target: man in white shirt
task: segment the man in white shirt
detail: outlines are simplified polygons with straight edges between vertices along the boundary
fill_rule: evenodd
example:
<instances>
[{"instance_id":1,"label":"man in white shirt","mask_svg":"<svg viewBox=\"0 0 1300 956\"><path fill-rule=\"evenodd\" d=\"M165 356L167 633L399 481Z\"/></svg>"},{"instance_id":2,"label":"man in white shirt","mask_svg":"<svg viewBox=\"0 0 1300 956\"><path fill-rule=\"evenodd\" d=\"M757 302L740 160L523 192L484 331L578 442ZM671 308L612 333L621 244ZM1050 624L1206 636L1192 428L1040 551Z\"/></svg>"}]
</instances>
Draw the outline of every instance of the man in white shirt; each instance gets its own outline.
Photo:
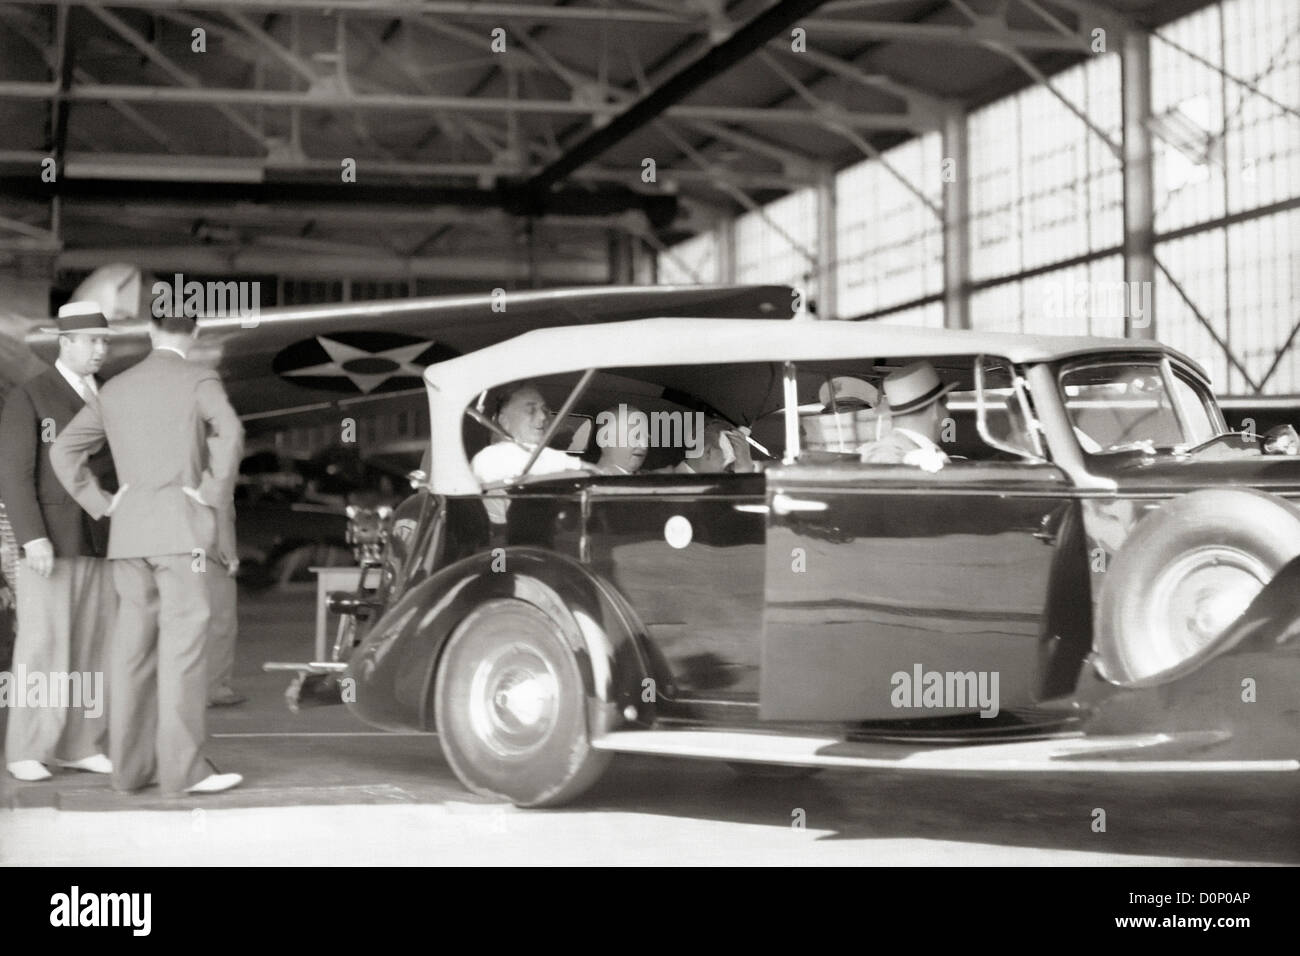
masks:
<instances>
[{"instance_id":1,"label":"man in white shirt","mask_svg":"<svg viewBox=\"0 0 1300 956\"><path fill-rule=\"evenodd\" d=\"M58 481L49 456L54 441L86 404L99 402L96 375L105 359L110 328L97 303L76 301L60 308L56 326L59 354L54 366L10 391L0 418L0 494L23 554L16 573L18 631L14 652L14 671L53 679L58 675L79 675L83 699L66 701L65 706L11 708L5 742L5 759L10 775L27 783L51 778L50 764L101 773L111 773L111 763L106 753L108 724L103 698L108 632L116 611L117 599L105 557L109 534L109 519L93 519ZM89 459L88 468L109 492L118 489L111 455L107 447ZM98 701L89 698L98 689Z\"/></svg>"},{"instance_id":2,"label":"man in white shirt","mask_svg":"<svg viewBox=\"0 0 1300 956\"><path fill-rule=\"evenodd\" d=\"M535 446L527 447L509 441L500 441L486 447L476 454L470 464L476 477L485 485L508 480L520 476ZM528 474L534 475L558 472L587 470L587 464L575 456L544 447Z\"/></svg>"},{"instance_id":3,"label":"man in white shirt","mask_svg":"<svg viewBox=\"0 0 1300 956\"><path fill-rule=\"evenodd\" d=\"M891 416L891 430L878 440L862 444L858 450L862 463L912 465L928 472L938 472L951 460L937 445L943 425L949 415L945 395L955 387L955 383L943 384L931 363L920 360L895 371L885 378L883 385Z\"/></svg>"},{"instance_id":4,"label":"man in white shirt","mask_svg":"<svg viewBox=\"0 0 1300 956\"><path fill-rule=\"evenodd\" d=\"M553 414L539 390L531 384L519 383L502 393L494 420L512 440L500 439L480 450L471 461L471 469L480 482L485 485L509 480L522 475L527 462L543 439ZM528 474L533 475L573 471L592 471L592 467L578 458L544 446ZM485 500L490 519L497 524L504 524L508 502L501 498Z\"/></svg>"}]
</instances>

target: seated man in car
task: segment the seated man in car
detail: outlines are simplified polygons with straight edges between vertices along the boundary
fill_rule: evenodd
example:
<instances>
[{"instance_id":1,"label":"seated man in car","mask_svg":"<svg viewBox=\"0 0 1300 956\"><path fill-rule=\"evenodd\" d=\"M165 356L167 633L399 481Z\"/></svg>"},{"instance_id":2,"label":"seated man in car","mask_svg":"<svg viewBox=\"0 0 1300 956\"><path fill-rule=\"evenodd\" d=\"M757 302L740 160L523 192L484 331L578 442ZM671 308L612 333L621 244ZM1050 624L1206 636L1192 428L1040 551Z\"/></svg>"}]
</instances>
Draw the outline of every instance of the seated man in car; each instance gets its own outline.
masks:
<instances>
[{"instance_id":1,"label":"seated man in car","mask_svg":"<svg viewBox=\"0 0 1300 956\"><path fill-rule=\"evenodd\" d=\"M498 395L496 411L492 418L512 440L498 438L472 457L471 469L480 482L486 484L508 480L522 474L530 457L544 437L553 415L540 391L532 383L523 382L510 385ZM534 475L570 471L592 470L591 466L576 457L551 448L543 447L529 473Z\"/></svg>"},{"instance_id":2,"label":"seated man in car","mask_svg":"<svg viewBox=\"0 0 1300 956\"><path fill-rule=\"evenodd\" d=\"M600 456L595 466L597 470L606 475L630 475L636 473L644 464L648 451L648 438L645 427L630 427L645 420L645 413L634 407L623 404L600 413L595 420L599 423L607 421L615 423L618 427L607 429L597 429L597 442L600 446Z\"/></svg>"},{"instance_id":3,"label":"seated man in car","mask_svg":"<svg viewBox=\"0 0 1300 956\"><path fill-rule=\"evenodd\" d=\"M666 470L673 473L684 474L743 473L757 471L743 433L721 419L713 418L707 421L701 435L699 454L693 456L689 453L680 463Z\"/></svg>"},{"instance_id":4,"label":"seated man in car","mask_svg":"<svg viewBox=\"0 0 1300 956\"><path fill-rule=\"evenodd\" d=\"M861 462L868 463L913 465L929 472L938 472L951 459L936 445L945 420L949 414L945 396L956 384L943 384L930 362L919 361L896 370L886 377L883 384L884 393L891 413L891 429L878 440L862 444L858 450Z\"/></svg>"}]
</instances>

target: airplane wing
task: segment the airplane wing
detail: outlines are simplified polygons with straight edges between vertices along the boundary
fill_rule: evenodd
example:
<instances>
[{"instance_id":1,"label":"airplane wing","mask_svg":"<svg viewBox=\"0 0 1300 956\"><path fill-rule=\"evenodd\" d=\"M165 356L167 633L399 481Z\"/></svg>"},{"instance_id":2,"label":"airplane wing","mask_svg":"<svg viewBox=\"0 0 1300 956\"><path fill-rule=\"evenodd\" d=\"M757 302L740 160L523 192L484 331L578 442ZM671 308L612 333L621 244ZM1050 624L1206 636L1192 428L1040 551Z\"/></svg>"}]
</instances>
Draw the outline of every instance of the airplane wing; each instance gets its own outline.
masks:
<instances>
[{"instance_id":1,"label":"airplane wing","mask_svg":"<svg viewBox=\"0 0 1300 956\"><path fill-rule=\"evenodd\" d=\"M787 286L688 286L600 287L432 297L274 308L243 318L239 315L200 319L201 332L192 357L219 370L235 409L248 420L319 408L422 392L421 372L427 364L472 351L536 328L655 317L791 317L795 292ZM109 376L133 364L149 351L148 318L116 320L109 316L115 331L104 373ZM57 345L55 336L33 330L26 335L26 345L40 358L53 362Z\"/></svg>"}]
</instances>

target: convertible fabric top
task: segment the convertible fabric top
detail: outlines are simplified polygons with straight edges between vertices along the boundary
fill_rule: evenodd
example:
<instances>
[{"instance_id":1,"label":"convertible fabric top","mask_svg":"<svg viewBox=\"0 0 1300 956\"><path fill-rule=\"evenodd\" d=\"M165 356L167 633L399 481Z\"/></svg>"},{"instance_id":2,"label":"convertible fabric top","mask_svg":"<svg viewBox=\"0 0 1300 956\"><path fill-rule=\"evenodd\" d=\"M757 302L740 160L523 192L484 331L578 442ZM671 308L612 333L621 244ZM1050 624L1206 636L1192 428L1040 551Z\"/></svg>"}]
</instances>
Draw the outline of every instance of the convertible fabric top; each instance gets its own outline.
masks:
<instances>
[{"instance_id":1,"label":"convertible fabric top","mask_svg":"<svg viewBox=\"0 0 1300 956\"><path fill-rule=\"evenodd\" d=\"M1176 357L1205 377L1202 369L1183 355L1155 341L1118 338L1054 336L939 329L865 323L808 320L655 318L612 323L540 329L460 357L430 365L424 374L429 397L432 436L456 436L434 457L430 485L437 494L475 494L481 491L458 444L464 411L480 392L508 382L593 368L602 369L868 358L912 358L988 354L1020 363L1047 361L1079 354L1145 352Z\"/></svg>"}]
</instances>

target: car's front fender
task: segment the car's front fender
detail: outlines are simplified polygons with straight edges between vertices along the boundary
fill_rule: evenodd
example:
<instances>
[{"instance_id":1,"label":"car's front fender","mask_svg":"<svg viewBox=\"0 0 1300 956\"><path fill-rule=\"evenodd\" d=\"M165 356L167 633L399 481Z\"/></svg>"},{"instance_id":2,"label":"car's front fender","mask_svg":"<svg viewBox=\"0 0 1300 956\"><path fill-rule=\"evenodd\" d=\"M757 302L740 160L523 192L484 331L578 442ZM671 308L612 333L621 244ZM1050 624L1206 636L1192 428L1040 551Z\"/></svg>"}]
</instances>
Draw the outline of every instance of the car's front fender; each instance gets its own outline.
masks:
<instances>
[{"instance_id":1,"label":"car's front fender","mask_svg":"<svg viewBox=\"0 0 1300 956\"><path fill-rule=\"evenodd\" d=\"M1200 756L1205 759L1294 759L1300 756L1300 594L1300 557L1286 564L1224 635L1219 653L1188 674L1158 686L1133 689L1113 689L1094 709L1085 726L1089 733L1106 735L1139 732L1217 731L1222 738L1206 748Z\"/></svg>"},{"instance_id":2,"label":"car's front fender","mask_svg":"<svg viewBox=\"0 0 1300 956\"><path fill-rule=\"evenodd\" d=\"M649 673L639 641L639 626L624 602L575 560L536 548L517 547L478 553L445 568L405 593L377 621L351 659L346 675L355 681L348 707L366 722L389 729L433 729L432 690L436 668L446 642L473 608L490 599L513 598L535 605L555 621L577 663L587 699L588 731L595 737L626 721L625 708L635 708L635 722L652 721L654 701L642 701L642 682Z\"/></svg>"}]
</instances>

